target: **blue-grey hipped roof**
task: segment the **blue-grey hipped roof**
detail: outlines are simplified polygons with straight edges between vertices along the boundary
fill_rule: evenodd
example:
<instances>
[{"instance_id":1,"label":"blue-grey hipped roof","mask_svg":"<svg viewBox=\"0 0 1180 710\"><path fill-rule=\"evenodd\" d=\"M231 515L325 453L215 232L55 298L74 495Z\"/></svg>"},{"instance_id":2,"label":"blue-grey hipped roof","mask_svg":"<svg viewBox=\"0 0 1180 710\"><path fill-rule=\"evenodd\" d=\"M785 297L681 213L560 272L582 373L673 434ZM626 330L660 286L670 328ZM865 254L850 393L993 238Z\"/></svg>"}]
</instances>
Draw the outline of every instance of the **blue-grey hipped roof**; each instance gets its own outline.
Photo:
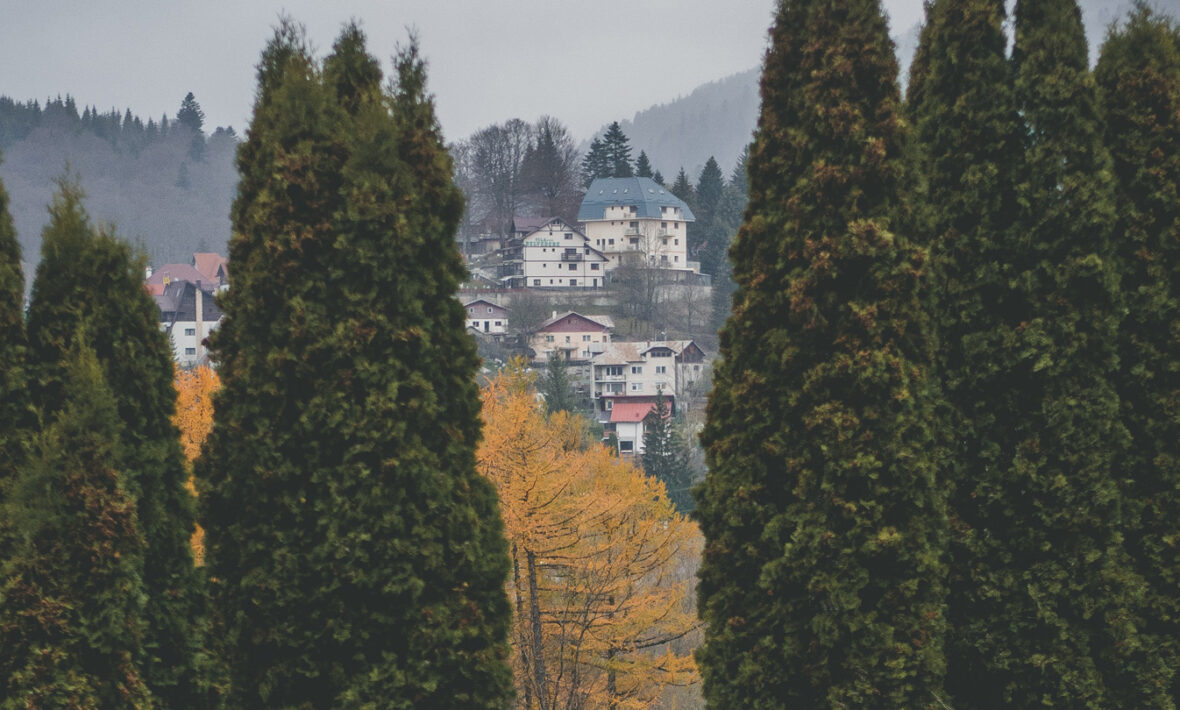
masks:
<instances>
[{"instance_id":1,"label":"blue-grey hipped roof","mask_svg":"<svg viewBox=\"0 0 1180 710\"><path fill-rule=\"evenodd\" d=\"M637 206L637 218L661 219L661 207L680 207L684 221L695 221L695 217L686 203L650 178L630 177L632 178L599 178L592 182L583 200L577 217L579 221L600 220L604 218L605 209L610 206L629 205Z\"/></svg>"}]
</instances>

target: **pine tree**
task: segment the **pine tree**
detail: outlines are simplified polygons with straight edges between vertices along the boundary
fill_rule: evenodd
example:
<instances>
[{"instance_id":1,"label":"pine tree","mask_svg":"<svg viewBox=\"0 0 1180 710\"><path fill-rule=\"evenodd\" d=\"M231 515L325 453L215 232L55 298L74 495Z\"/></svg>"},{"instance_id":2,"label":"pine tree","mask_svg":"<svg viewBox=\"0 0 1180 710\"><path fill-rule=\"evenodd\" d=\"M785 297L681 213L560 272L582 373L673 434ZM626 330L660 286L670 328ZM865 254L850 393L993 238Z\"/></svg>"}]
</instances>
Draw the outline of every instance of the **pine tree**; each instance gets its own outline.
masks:
<instances>
[{"instance_id":1,"label":"pine tree","mask_svg":"<svg viewBox=\"0 0 1180 710\"><path fill-rule=\"evenodd\" d=\"M474 448L479 435L476 348L464 331L462 307L451 297L464 275L453 237L463 210L414 44L398 56L395 93L383 94L379 65L366 53L359 29L347 27L321 69L310 56L300 30L284 23L263 53L254 118L239 157L241 184L233 212L233 283L224 300L225 322L211 341L224 388L217 394L214 427L198 466L207 559L234 686L231 701L249 707L504 707L512 688L505 661L510 612L504 590L508 561L494 490L474 471Z\"/></svg>"},{"instance_id":2,"label":"pine tree","mask_svg":"<svg viewBox=\"0 0 1180 710\"><path fill-rule=\"evenodd\" d=\"M692 185L683 167L681 167L677 176L670 189L673 195L691 205L695 201Z\"/></svg>"},{"instance_id":3,"label":"pine tree","mask_svg":"<svg viewBox=\"0 0 1180 710\"><path fill-rule=\"evenodd\" d=\"M0 581L0 709L17 710L28 708L100 708L117 710L154 707L142 665L145 637L145 591L139 574L146 543L137 526L134 495L125 487L126 473L119 469L121 433L116 403L94 354L82 345L70 353L63 378L64 403L52 417L52 423L36 437L30 456L14 485L12 497L0 511L16 530L15 553L2 566Z\"/></svg>"},{"instance_id":4,"label":"pine tree","mask_svg":"<svg viewBox=\"0 0 1180 710\"><path fill-rule=\"evenodd\" d=\"M653 175L652 169L649 158L644 151L641 151L636 161L634 173L636 177L652 177Z\"/></svg>"},{"instance_id":5,"label":"pine tree","mask_svg":"<svg viewBox=\"0 0 1180 710\"><path fill-rule=\"evenodd\" d=\"M656 170L652 177L653 181L662 186L664 185L664 177L660 171Z\"/></svg>"},{"instance_id":6,"label":"pine tree","mask_svg":"<svg viewBox=\"0 0 1180 710\"><path fill-rule=\"evenodd\" d=\"M662 482L665 486L668 498L680 513L687 514L693 510L694 504L691 492L692 482L692 472L688 459L687 447L678 434L667 399L660 390L657 394L654 408L644 420L644 451L641 460L644 473Z\"/></svg>"},{"instance_id":7,"label":"pine tree","mask_svg":"<svg viewBox=\"0 0 1180 710\"><path fill-rule=\"evenodd\" d=\"M1124 25L1108 34L1095 72L1106 120L1106 143L1113 156L1118 216L1116 247L1127 314L1119 331L1118 385L1123 420L1133 443L1117 461L1124 492L1125 540L1140 572L1150 587L1143 628L1151 636L1142 642L1153 664L1134 669L1120 699L1128 707L1167 707L1180 699L1180 550L1174 541L1180 538L1180 370L1175 363L1180 348L1180 112L1180 27L1139 4ZM1162 694L1164 698L1154 697L1144 690Z\"/></svg>"},{"instance_id":8,"label":"pine tree","mask_svg":"<svg viewBox=\"0 0 1180 710\"><path fill-rule=\"evenodd\" d=\"M138 572L146 595L144 657L135 659L152 694L166 707L195 707L202 678L197 667L203 592L189 544L194 527L194 507L177 432L171 421L175 406L171 344L158 325L159 311L141 284L145 260L109 233L97 233L82 206L82 195L77 185L64 179L50 209L51 220L43 235L42 252L28 312L28 336L34 401L45 419L51 419L68 401L67 377L73 350L81 345L93 349L115 401L122 435L115 464L126 478L122 483L135 502L138 525L147 543Z\"/></svg>"},{"instance_id":9,"label":"pine tree","mask_svg":"<svg viewBox=\"0 0 1180 710\"><path fill-rule=\"evenodd\" d=\"M7 206L8 198L2 182L0 182L0 506L5 501L9 484L23 459L28 431L33 422L26 380L26 340L23 303L24 292L19 243ZM0 515L0 565L7 557L7 522Z\"/></svg>"},{"instance_id":10,"label":"pine tree","mask_svg":"<svg viewBox=\"0 0 1180 710\"><path fill-rule=\"evenodd\" d=\"M188 92L184 98L176 117L176 123L180 126L186 128L195 133L202 133L204 123L205 115L199 104L196 100L192 92Z\"/></svg>"},{"instance_id":11,"label":"pine tree","mask_svg":"<svg viewBox=\"0 0 1180 710\"><path fill-rule=\"evenodd\" d=\"M609 173L606 177L624 178L633 176L631 161L631 150L628 138L622 130L620 124L616 121L611 123L603 137L602 144Z\"/></svg>"},{"instance_id":12,"label":"pine tree","mask_svg":"<svg viewBox=\"0 0 1180 710\"><path fill-rule=\"evenodd\" d=\"M877 0L780 2L762 80L762 114L749 162L750 204L731 254L738 291L725 329L704 434L710 473L697 492L697 516L706 538L699 590L701 615L707 624L706 645L698 652L706 700L713 707L937 708L943 677L945 503L931 451L931 351L921 300L925 254L889 228L894 215L905 211L902 180L905 133L896 81L897 63Z\"/></svg>"}]
</instances>

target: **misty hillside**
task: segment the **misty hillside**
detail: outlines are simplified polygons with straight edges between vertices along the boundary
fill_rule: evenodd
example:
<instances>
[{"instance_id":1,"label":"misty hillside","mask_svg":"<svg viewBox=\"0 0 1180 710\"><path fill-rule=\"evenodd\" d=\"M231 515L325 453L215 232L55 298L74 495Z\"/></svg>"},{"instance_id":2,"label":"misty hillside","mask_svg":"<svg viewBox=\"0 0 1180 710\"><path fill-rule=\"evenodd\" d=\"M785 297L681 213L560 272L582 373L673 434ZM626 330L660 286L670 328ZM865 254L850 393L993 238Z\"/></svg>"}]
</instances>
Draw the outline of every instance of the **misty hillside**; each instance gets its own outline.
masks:
<instances>
[{"instance_id":1,"label":"misty hillside","mask_svg":"<svg viewBox=\"0 0 1180 710\"><path fill-rule=\"evenodd\" d=\"M144 121L128 112L80 110L70 98L22 104L0 96L0 176L10 196L10 207L26 262L39 262L40 232L48 220L47 209L55 189L54 182L68 169L78 177L87 197L85 204L93 220L114 224L118 235L143 246L153 263L187 262L195 249L223 252L230 233L229 210L237 180L233 162L237 139L231 130L218 129L209 138L189 125L167 118Z\"/></svg>"},{"instance_id":2,"label":"misty hillside","mask_svg":"<svg viewBox=\"0 0 1180 710\"><path fill-rule=\"evenodd\" d=\"M629 121L619 121L629 138L635 155L641 150L646 151L654 168L659 170L670 182L682 165L694 180L709 157L714 156L728 175L742 150L751 138L757 122L759 97L758 92L759 67L703 85L687 96L640 111ZM1095 61L1108 26L1131 8L1132 0L1080 0L1091 49L1091 60ZM920 36L920 25L894 31L903 81ZM1180 17L1180 0L1153 0L1152 6L1175 17Z\"/></svg>"}]
</instances>

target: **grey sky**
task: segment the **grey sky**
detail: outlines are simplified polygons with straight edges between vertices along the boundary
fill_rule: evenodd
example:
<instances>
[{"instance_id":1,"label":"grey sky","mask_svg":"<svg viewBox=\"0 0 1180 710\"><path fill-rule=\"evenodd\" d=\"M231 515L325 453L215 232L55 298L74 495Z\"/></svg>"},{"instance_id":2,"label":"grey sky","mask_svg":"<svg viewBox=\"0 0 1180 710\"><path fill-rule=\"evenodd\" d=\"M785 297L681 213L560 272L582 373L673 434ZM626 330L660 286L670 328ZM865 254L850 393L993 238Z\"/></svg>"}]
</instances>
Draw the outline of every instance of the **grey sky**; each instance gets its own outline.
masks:
<instances>
[{"instance_id":1,"label":"grey sky","mask_svg":"<svg viewBox=\"0 0 1180 710\"><path fill-rule=\"evenodd\" d=\"M407 26L416 26L429 67L429 79L447 139L461 139L480 127L512 117L531 120L548 113L564 121L580 140L610 120L631 118L636 111L677 98L701 84L759 65L775 0L234 0L0 0L0 93L21 101L71 93L80 105L97 105L100 110L129 108L142 117L174 116L184 94L191 90L204 109L208 126L231 125L243 133L252 107L255 63L281 11L305 25L319 52L328 50L343 21L358 18L369 38L369 50L387 62L397 43L405 40ZM922 0L885 0L895 34L920 21Z\"/></svg>"}]
</instances>

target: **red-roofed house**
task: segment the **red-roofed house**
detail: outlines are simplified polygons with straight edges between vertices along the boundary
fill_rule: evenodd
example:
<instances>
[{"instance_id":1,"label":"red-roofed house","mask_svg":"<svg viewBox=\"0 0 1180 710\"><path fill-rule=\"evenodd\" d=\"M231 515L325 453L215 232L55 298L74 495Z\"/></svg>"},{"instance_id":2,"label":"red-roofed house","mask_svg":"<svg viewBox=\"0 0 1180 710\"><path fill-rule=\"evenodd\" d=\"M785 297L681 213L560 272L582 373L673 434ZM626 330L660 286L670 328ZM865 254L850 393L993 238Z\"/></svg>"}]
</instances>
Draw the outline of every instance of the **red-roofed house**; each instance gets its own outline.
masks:
<instances>
[{"instance_id":1,"label":"red-roofed house","mask_svg":"<svg viewBox=\"0 0 1180 710\"><path fill-rule=\"evenodd\" d=\"M192 265L208 282L215 282L217 286L228 285L227 259L219 254L213 253L194 253Z\"/></svg>"},{"instance_id":2,"label":"red-roofed house","mask_svg":"<svg viewBox=\"0 0 1180 710\"><path fill-rule=\"evenodd\" d=\"M654 411L656 404L656 396L613 396L602 398L606 407L605 415L606 419L603 423L604 435L609 436L613 434L617 439L620 456L628 456L644 453L644 438L648 418ZM670 417L674 413L675 397L665 397L669 404L668 411Z\"/></svg>"}]
</instances>

